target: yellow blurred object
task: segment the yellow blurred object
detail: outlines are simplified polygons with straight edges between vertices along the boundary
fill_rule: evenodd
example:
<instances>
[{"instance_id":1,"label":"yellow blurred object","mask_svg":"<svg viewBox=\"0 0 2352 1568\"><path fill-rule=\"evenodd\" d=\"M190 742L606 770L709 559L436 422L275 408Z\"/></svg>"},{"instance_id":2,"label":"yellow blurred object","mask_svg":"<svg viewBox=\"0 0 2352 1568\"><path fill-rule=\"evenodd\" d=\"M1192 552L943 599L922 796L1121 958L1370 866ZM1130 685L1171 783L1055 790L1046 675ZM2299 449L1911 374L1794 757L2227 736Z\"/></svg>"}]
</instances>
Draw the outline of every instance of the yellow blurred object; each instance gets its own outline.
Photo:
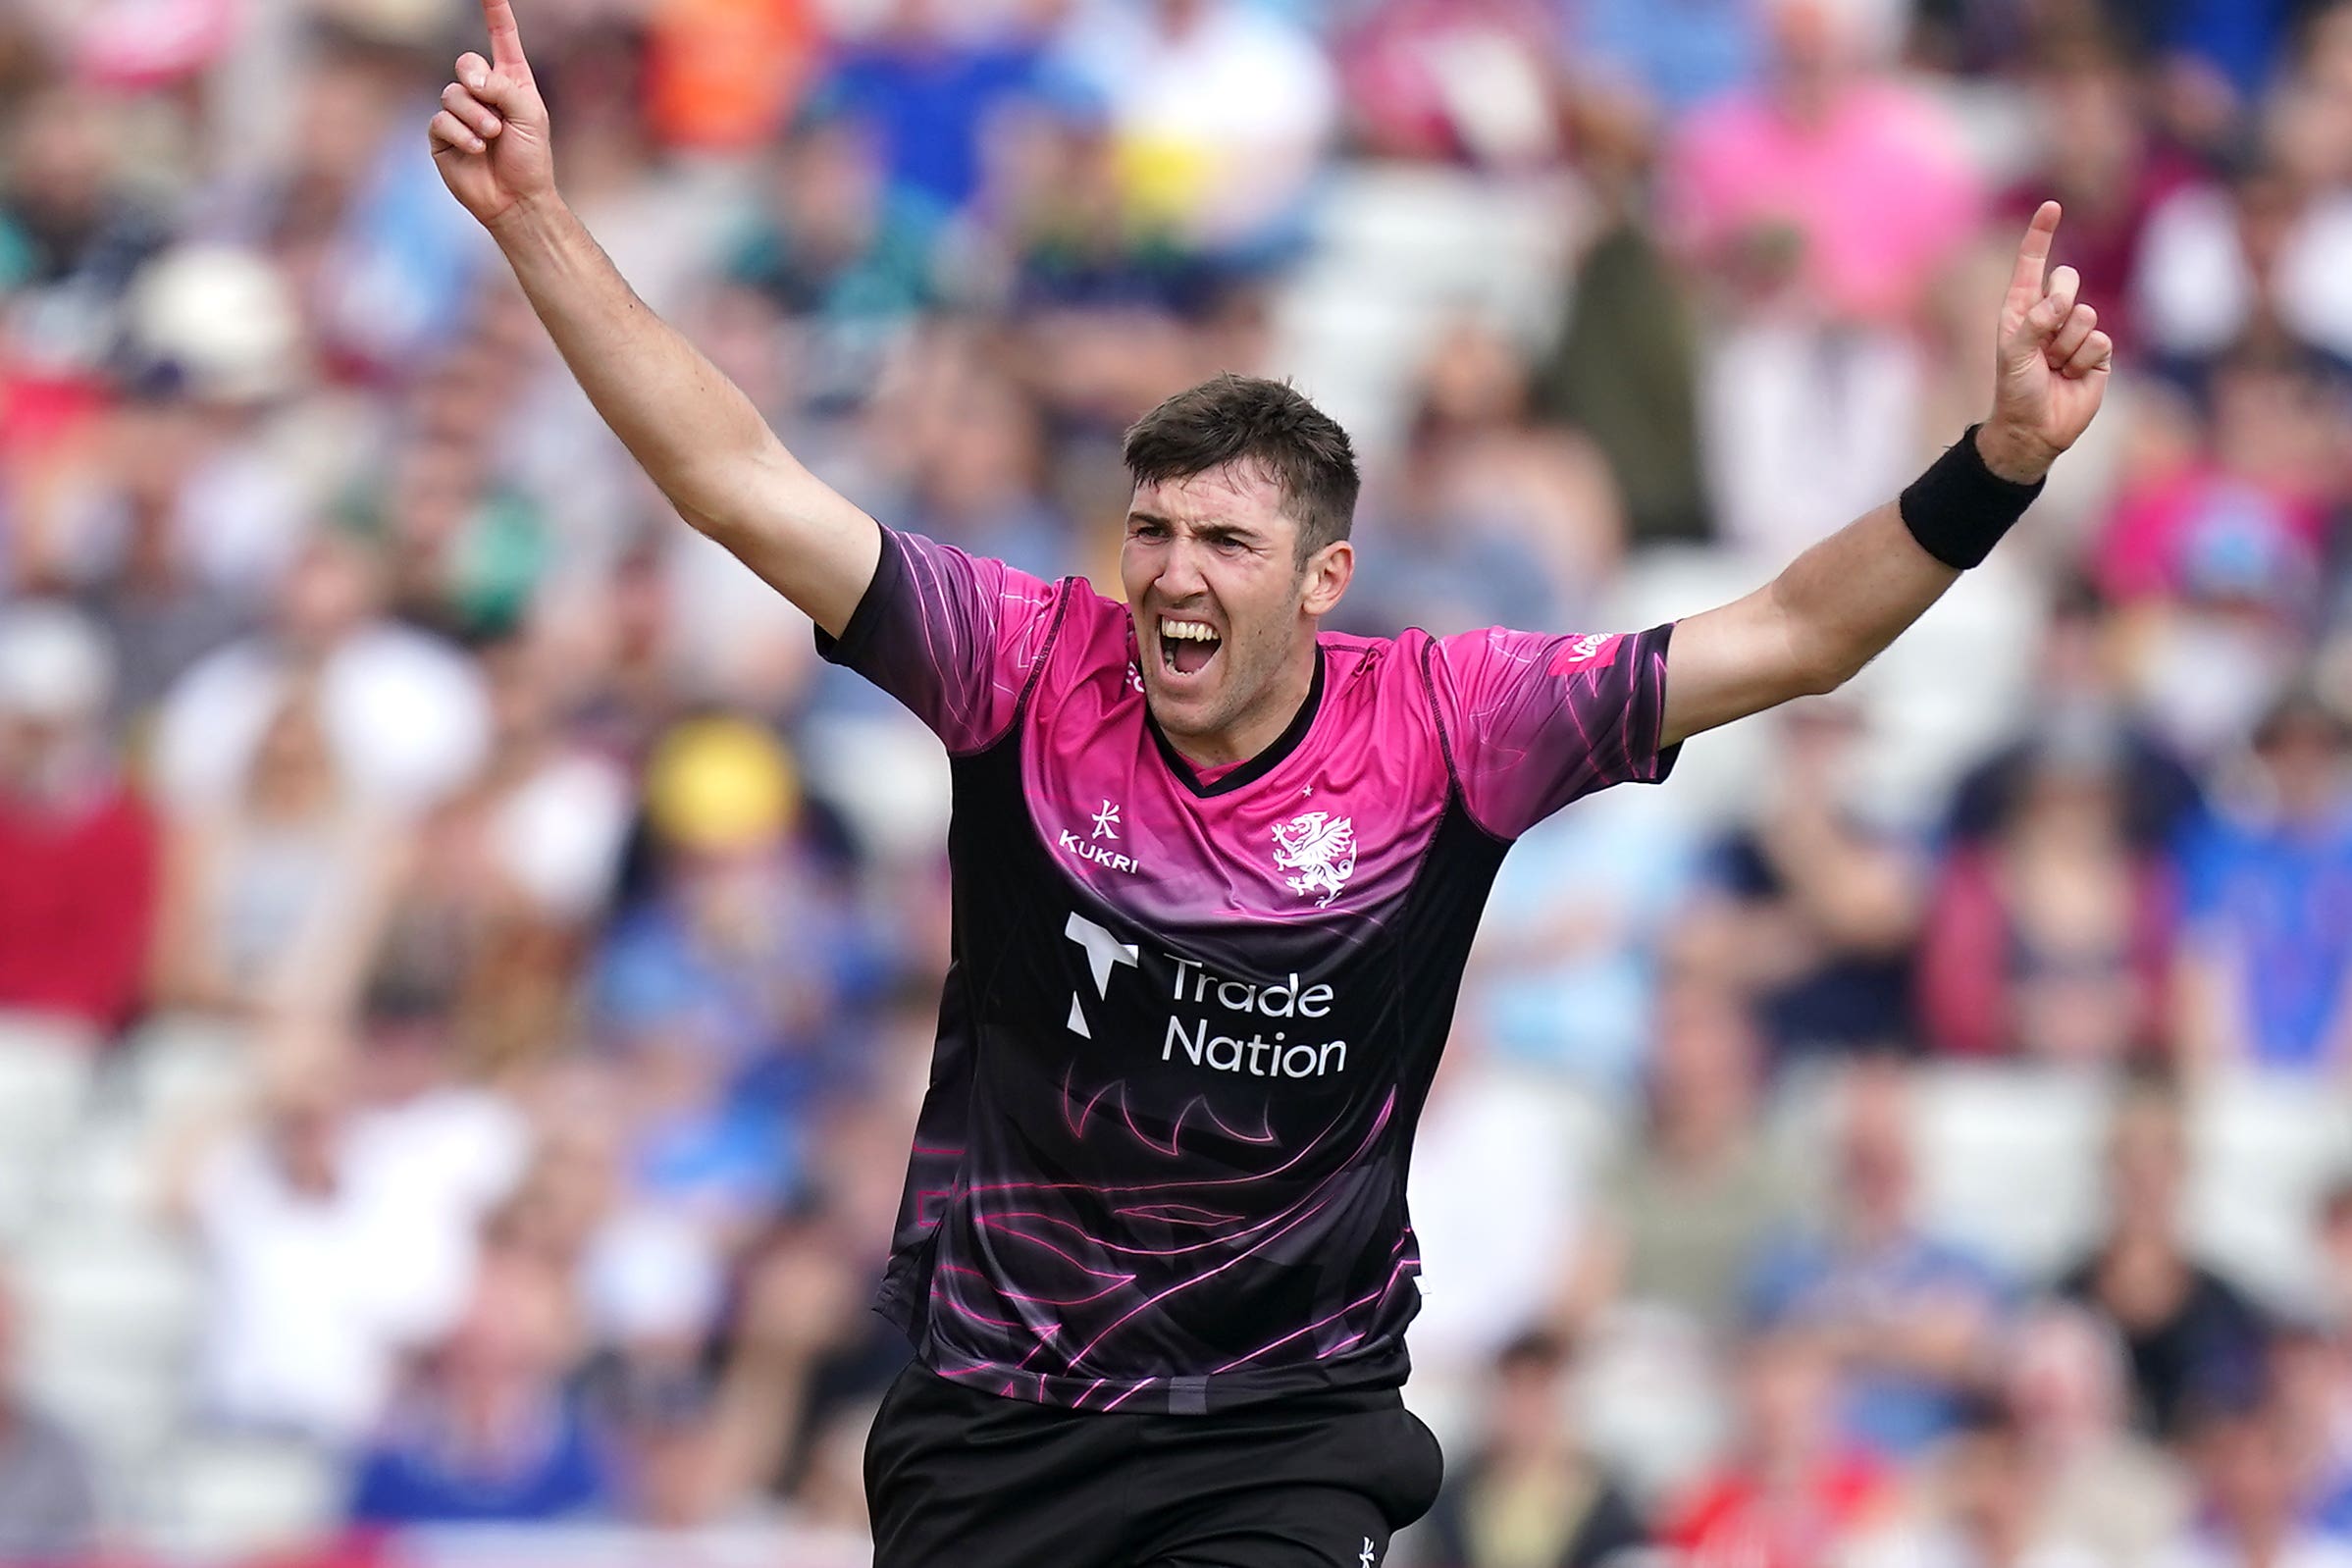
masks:
<instances>
[{"instance_id":1,"label":"yellow blurred object","mask_svg":"<svg viewBox=\"0 0 2352 1568\"><path fill-rule=\"evenodd\" d=\"M686 721L669 731L657 746L648 767L646 794L649 822L666 843L691 851L727 852L760 847L783 838L797 819L802 796L796 766L780 741L764 727L741 718L717 717Z\"/></svg>"},{"instance_id":2,"label":"yellow blurred object","mask_svg":"<svg viewBox=\"0 0 2352 1568\"><path fill-rule=\"evenodd\" d=\"M1131 132L1121 137L1116 149L1118 170L1132 211L1146 224L1182 226L1194 217L1214 185L1219 165L1215 151L1197 140L1171 135L1156 135Z\"/></svg>"}]
</instances>

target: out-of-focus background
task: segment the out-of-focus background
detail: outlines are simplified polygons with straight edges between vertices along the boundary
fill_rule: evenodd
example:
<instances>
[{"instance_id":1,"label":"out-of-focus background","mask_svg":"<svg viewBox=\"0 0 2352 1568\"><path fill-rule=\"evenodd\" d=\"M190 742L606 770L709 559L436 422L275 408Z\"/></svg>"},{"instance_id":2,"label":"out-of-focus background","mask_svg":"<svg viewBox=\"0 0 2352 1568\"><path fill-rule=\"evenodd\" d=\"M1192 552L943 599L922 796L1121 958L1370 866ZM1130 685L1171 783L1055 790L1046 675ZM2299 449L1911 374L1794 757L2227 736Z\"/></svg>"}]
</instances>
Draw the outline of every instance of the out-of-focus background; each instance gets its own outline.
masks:
<instances>
[{"instance_id":1,"label":"out-of-focus background","mask_svg":"<svg viewBox=\"0 0 2352 1568\"><path fill-rule=\"evenodd\" d=\"M1696 741L1669 786L1595 797L1527 837L1499 883L1411 1175L1429 1277L1409 1397L1448 1441L1448 1491L1395 1560L1466 1568L1686 1562L1705 1568L2327 1568L2352 1559L2352 4L2199 0L517 0L554 116L563 187L639 288L747 389L798 453L880 517L1044 573L1114 578L1122 426L1162 395L1225 367L1292 376L1354 431L1368 471L1346 627L1631 629L1730 599L1904 483L1985 407L1995 304L2025 216L2046 196L2120 359L2103 417L2003 549L1849 689ZM945 767L910 717L813 655L806 620L678 523L601 428L425 151L436 90L480 25L472 0L11 0L0 12L0 1560L838 1566L866 1561L860 1443L904 1348L863 1306L889 1228L946 957Z\"/></svg>"}]
</instances>

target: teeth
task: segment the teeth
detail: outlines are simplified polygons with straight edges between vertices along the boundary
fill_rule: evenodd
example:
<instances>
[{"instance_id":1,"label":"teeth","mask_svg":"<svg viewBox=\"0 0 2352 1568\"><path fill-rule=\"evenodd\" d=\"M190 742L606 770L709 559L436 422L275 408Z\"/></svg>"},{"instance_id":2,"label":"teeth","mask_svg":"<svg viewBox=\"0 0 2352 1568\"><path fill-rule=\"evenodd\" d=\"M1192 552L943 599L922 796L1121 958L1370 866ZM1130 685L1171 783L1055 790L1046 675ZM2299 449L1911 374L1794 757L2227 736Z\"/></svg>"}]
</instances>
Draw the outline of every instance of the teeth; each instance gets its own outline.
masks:
<instances>
[{"instance_id":1,"label":"teeth","mask_svg":"<svg viewBox=\"0 0 2352 1568\"><path fill-rule=\"evenodd\" d=\"M1180 621L1164 617L1161 628L1164 639L1203 642L1214 642L1220 640L1214 628L1204 623L1189 621Z\"/></svg>"}]
</instances>

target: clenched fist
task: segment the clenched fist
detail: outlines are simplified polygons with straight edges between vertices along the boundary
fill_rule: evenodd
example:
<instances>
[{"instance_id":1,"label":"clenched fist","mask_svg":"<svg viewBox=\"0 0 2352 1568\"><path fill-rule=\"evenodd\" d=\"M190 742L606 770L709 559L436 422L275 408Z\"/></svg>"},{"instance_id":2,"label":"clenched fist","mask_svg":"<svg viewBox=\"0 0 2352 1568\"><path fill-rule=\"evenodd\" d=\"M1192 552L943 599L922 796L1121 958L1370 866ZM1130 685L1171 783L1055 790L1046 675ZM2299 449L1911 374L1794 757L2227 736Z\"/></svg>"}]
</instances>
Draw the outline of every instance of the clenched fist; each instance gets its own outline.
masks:
<instances>
[{"instance_id":1,"label":"clenched fist","mask_svg":"<svg viewBox=\"0 0 2352 1568\"><path fill-rule=\"evenodd\" d=\"M442 92L443 109L432 118L429 132L434 158L448 188L466 210L488 227L526 204L552 196L554 183L548 112L526 59L510 0L481 0L491 50L490 60L469 51L456 61L454 78Z\"/></svg>"}]
</instances>

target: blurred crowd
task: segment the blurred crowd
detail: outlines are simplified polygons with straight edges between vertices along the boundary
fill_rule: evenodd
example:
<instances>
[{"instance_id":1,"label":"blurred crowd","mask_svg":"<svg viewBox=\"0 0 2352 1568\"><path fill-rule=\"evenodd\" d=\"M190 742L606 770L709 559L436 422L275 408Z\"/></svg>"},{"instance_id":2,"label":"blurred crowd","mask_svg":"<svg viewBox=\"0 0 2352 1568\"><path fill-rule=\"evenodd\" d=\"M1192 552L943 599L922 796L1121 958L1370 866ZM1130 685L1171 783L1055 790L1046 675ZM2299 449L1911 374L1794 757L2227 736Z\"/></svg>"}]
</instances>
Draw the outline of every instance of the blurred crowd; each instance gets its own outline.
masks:
<instances>
[{"instance_id":1,"label":"blurred crowd","mask_svg":"<svg viewBox=\"0 0 2352 1568\"><path fill-rule=\"evenodd\" d=\"M2216 0L516 0L571 199L641 292L744 386L797 453L885 522L1115 592L1123 427L1162 395L1225 368L1292 376L1356 428L1368 471L1345 630L1624 629L1724 601L1900 487L1984 409L1999 287L2034 204L2065 203L2057 247L2119 347L2107 412L1999 555L1848 690L1695 742L1669 787L1595 797L1528 836L1497 884L1412 1177L1430 1270L1409 1397L1448 1439L1447 1490L1398 1557L1434 1568L2345 1568L2352 1560L2352 3ZM911 718L814 655L807 621L671 517L572 387L487 241L440 188L423 131L455 53L480 42L473 0L6 0L0 7L0 1560L274 1552L280 1562L666 1562L862 1563L863 1430L907 1350L864 1307L887 1242L946 961L945 767Z\"/></svg>"}]
</instances>

